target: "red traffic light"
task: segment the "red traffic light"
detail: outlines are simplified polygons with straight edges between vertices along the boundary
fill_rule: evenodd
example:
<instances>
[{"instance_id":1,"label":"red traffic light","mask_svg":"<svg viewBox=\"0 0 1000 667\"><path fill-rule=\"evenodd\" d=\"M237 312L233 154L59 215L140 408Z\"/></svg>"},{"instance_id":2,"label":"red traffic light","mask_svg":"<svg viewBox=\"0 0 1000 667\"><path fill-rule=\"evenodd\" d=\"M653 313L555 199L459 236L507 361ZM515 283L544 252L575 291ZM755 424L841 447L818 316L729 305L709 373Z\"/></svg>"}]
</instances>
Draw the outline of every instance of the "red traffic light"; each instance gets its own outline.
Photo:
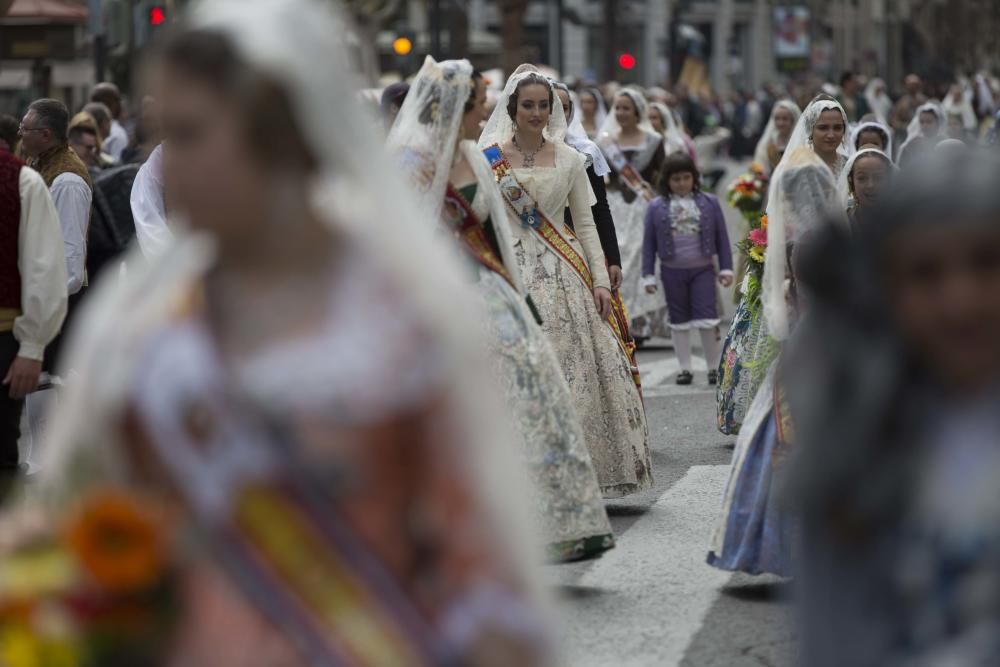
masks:
<instances>
[{"instance_id":1,"label":"red traffic light","mask_svg":"<svg viewBox=\"0 0 1000 667\"><path fill-rule=\"evenodd\" d=\"M151 26L158 26L164 24L166 21L166 10L161 6L152 6L149 11L149 22Z\"/></svg>"},{"instance_id":2,"label":"red traffic light","mask_svg":"<svg viewBox=\"0 0 1000 667\"><path fill-rule=\"evenodd\" d=\"M636 60L635 56L629 53L624 53L619 56L618 61L619 65L622 69L629 70L633 69L636 65Z\"/></svg>"}]
</instances>

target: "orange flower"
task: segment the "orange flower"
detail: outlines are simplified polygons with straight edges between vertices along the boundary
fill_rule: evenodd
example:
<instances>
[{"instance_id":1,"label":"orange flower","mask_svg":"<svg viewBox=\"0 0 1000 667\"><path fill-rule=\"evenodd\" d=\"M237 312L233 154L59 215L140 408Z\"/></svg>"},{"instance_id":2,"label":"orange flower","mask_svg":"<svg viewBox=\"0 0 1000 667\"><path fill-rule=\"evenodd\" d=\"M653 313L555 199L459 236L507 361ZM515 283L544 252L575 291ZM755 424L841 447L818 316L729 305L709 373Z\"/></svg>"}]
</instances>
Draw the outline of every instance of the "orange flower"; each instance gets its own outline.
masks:
<instances>
[{"instance_id":1,"label":"orange flower","mask_svg":"<svg viewBox=\"0 0 1000 667\"><path fill-rule=\"evenodd\" d=\"M142 591L154 585L161 576L165 567L165 526L161 514L128 493L113 489L103 489L88 496L68 523L66 537L70 549L97 584L112 594L128 594Z\"/></svg>"},{"instance_id":2,"label":"orange flower","mask_svg":"<svg viewBox=\"0 0 1000 667\"><path fill-rule=\"evenodd\" d=\"M761 217L761 227L763 230L767 230L768 226L768 217L766 214Z\"/></svg>"}]
</instances>

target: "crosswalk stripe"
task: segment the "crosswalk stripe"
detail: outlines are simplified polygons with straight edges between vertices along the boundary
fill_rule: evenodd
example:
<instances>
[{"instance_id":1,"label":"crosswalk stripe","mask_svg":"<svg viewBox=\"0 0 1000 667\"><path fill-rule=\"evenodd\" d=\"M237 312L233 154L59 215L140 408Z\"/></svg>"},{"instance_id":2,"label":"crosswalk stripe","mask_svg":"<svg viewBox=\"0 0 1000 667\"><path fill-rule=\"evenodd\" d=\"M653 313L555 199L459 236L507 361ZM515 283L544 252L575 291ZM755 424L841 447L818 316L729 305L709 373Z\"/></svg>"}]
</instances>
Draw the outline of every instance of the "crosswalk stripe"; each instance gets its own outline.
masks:
<instances>
[{"instance_id":1,"label":"crosswalk stripe","mask_svg":"<svg viewBox=\"0 0 1000 667\"><path fill-rule=\"evenodd\" d=\"M587 596L586 600L569 600L563 606L562 643L567 653L567 663L576 667L645 667L678 665L730 574L707 566L705 558L729 473L729 466L692 466L684 477L667 490L639 521L622 535L616 548L609 552L582 577L577 585Z\"/></svg>"}]
</instances>

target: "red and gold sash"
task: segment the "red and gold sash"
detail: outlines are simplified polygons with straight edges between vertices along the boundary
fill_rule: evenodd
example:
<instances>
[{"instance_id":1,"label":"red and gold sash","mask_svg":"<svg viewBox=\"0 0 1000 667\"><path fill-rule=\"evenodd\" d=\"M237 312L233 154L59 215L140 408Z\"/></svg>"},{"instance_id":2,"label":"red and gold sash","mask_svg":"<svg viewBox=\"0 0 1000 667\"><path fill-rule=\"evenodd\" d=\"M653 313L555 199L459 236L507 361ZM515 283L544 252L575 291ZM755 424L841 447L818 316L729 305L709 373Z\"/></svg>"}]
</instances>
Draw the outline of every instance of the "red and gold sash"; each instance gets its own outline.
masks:
<instances>
[{"instance_id":1,"label":"red and gold sash","mask_svg":"<svg viewBox=\"0 0 1000 667\"><path fill-rule=\"evenodd\" d=\"M618 173L621 179L635 194L643 197L646 201L650 201L655 197L638 171L629 161L617 143L609 140L602 146L610 164Z\"/></svg>"},{"instance_id":2,"label":"red and gold sash","mask_svg":"<svg viewBox=\"0 0 1000 667\"><path fill-rule=\"evenodd\" d=\"M516 288L513 280L505 265L490 243L483 226L476 216L466 198L449 184L446 191L442 216L443 222L472 257L485 268L503 277L511 286ZM496 225L503 221L493 221Z\"/></svg>"},{"instance_id":3,"label":"red and gold sash","mask_svg":"<svg viewBox=\"0 0 1000 667\"><path fill-rule=\"evenodd\" d=\"M490 164L496 179L501 185L501 192L505 201L518 218L524 221L525 226L530 229L558 256L572 268L590 292L594 289L593 277L585 259L580 255L569 241L547 218L527 190L517 181L513 170L498 144L494 144L483 151ZM620 295L612 295L612 313L607 320L621 349L628 359L635 384L641 390L641 380L635 356L636 346L628 328L628 317ZM571 238L576 238L571 230L564 226L565 233ZM512 193L516 194L516 204L511 201Z\"/></svg>"},{"instance_id":4,"label":"red and gold sash","mask_svg":"<svg viewBox=\"0 0 1000 667\"><path fill-rule=\"evenodd\" d=\"M291 640L307 664L334 667L420 667L440 664L447 647L425 611L417 608L399 579L345 518L326 481L317 477L290 452L286 441L277 442L273 427L254 423L253 412L232 404L221 387L220 371L202 334L181 315L181 322L171 332L173 345L157 346L146 362L156 369L156 385L140 380L133 397L136 420L166 475L227 572L250 601ZM193 293L178 302L177 313L189 311L198 298Z\"/></svg>"}]
</instances>

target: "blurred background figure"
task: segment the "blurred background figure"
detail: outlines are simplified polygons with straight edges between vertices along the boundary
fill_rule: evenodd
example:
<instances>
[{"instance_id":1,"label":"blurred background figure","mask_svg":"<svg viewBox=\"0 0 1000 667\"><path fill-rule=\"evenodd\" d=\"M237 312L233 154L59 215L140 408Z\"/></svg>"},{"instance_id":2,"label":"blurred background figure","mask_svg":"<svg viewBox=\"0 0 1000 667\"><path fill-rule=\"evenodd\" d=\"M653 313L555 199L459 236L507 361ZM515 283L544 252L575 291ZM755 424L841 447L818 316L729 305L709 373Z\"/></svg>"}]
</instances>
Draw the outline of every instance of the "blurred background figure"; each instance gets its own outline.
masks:
<instances>
[{"instance_id":1,"label":"blurred background figure","mask_svg":"<svg viewBox=\"0 0 1000 667\"><path fill-rule=\"evenodd\" d=\"M120 91L115 84L108 82L97 83L91 93L91 102L96 102L104 104L110 115L110 123L107 127L107 132L102 136L104 149L116 163L121 161L122 153L129 144L128 134L119 120L122 114L122 103ZM98 122L104 122L100 118Z\"/></svg>"},{"instance_id":2,"label":"blurred background figure","mask_svg":"<svg viewBox=\"0 0 1000 667\"><path fill-rule=\"evenodd\" d=\"M858 122L866 115L870 112L865 96L861 95L862 90L855 72L847 71L841 75L840 82L840 92L838 99L845 110L849 121L852 125Z\"/></svg>"},{"instance_id":3,"label":"blurred background figure","mask_svg":"<svg viewBox=\"0 0 1000 667\"><path fill-rule=\"evenodd\" d=\"M380 103L380 107L384 123L387 130L391 128L408 94L410 86L407 82L398 82L390 85L385 88L382 93Z\"/></svg>"},{"instance_id":4,"label":"blurred background figure","mask_svg":"<svg viewBox=\"0 0 1000 667\"><path fill-rule=\"evenodd\" d=\"M581 122L587 136L591 141L598 141L599 133L607 117L607 105L601 92L596 88L584 88L579 92L580 104Z\"/></svg>"},{"instance_id":5,"label":"blurred background figure","mask_svg":"<svg viewBox=\"0 0 1000 667\"><path fill-rule=\"evenodd\" d=\"M758 142L754 152L754 162L760 165L766 175L770 175L777 166L783 156L796 124L801 114L799 107L792 100L779 100L773 105L770 118Z\"/></svg>"},{"instance_id":6,"label":"blurred background figure","mask_svg":"<svg viewBox=\"0 0 1000 667\"><path fill-rule=\"evenodd\" d=\"M93 194L91 177L86 165L70 148L68 141L69 113L64 103L51 99L42 99L31 103L20 125L21 149L27 157L27 165L38 171L49 187L59 218L63 234L68 281L69 306L63 330L70 328L79 302L88 283L86 272L87 238ZM65 344L65 339L61 334L52 344L46 356L46 371L55 372L59 366L60 356Z\"/></svg>"},{"instance_id":7,"label":"blurred background figure","mask_svg":"<svg viewBox=\"0 0 1000 667\"><path fill-rule=\"evenodd\" d=\"M656 186L660 180L662 165L666 157L664 137L653 130L648 117L649 105L644 95L638 90L627 88L615 95L611 111L600 130L598 143L612 169L609 180L608 200L621 252L623 278L621 293L629 319L629 329L639 344L653 337L668 337L670 333L662 297L646 293L642 284L642 253L645 213L650 201L656 197ZM683 142L678 140L671 150L686 151Z\"/></svg>"},{"instance_id":8,"label":"blurred background figure","mask_svg":"<svg viewBox=\"0 0 1000 667\"><path fill-rule=\"evenodd\" d=\"M899 149L898 162L901 166L906 166L915 161L918 156L928 153L932 149L942 140L947 138L947 120L941 103L935 100L926 103L917 108L908 127L906 140Z\"/></svg>"},{"instance_id":9,"label":"blurred background figure","mask_svg":"<svg viewBox=\"0 0 1000 667\"><path fill-rule=\"evenodd\" d=\"M68 142L72 151L85 163L93 178L102 170L100 135L96 122L92 116L84 111L74 115L70 121L68 133Z\"/></svg>"},{"instance_id":10,"label":"blurred background figure","mask_svg":"<svg viewBox=\"0 0 1000 667\"><path fill-rule=\"evenodd\" d=\"M57 211L45 182L39 173L27 167L11 151L17 135L16 119L0 116L0 262L0 371L3 375L0 391L0 501L5 499L15 480L26 468L20 456L21 419L26 397L39 387L46 348L59 333L67 308L67 282L64 244Z\"/></svg>"},{"instance_id":11,"label":"blurred background figure","mask_svg":"<svg viewBox=\"0 0 1000 667\"><path fill-rule=\"evenodd\" d=\"M943 101L942 106L945 118L947 136L962 141L974 140L977 136L979 120L973 107L973 89L957 83L952 85Z\"/></svg>"},{"instance_id":12,"label":"blurred background figure","mask_svg":"<svg viewBox=\"0 0 1000 667\"><path fill-rule=\"evenodd\" d=\"M15 117L8 114L0 114L0 151L15 152L18 144L18 130L19 122Z\"/></svg>"},{"instance_id":13,"label":"blurred background figure","mask_svg":"<svg viewBox=\"0 0 1000 667\"><path fill-rule=\"evenodd\" d=\"M851 238L833 229L809 254L803 286L810 296L810 315L789 368L799 450L791 504L803 511L803 547L799 564L802 628L802 663L819 667L839 665L988 665L1000 652L997 630L1000 621L1000 510L995 481L1000 471L1000 396L997 389L1000 359L1000 194L996 186L1000 176L996 156L964 151L962 155L934 152L906 170Z\"/></svg>"},{"instance_id":14,"label":"blurred background figure","mask_svg":"<svg viewBox=\"0 0 1000 667\"><path fill-rule=\"evenodd\" d=\"M893 102L889 94L885 83L881 78L872 77L864 88L864 98L870 113L874 114L876 121L884 125L889 125L889 120L892 114L893 106Z\"/></svg>"},{"instance_id":15,"label":"blurred background figure","mask_svg":"<svg viewBox=\"0 0 1000 667\"><path fill-rule=\"evenodd\" d=\"M910 124L918 108L927 102L928 98L924 93L923 83L919 76L911 74L904 79L905 91L894 105L890 119L890 125L896 133L896 137L899 144L906 139Z\"/></svg>"}]
</instances>

